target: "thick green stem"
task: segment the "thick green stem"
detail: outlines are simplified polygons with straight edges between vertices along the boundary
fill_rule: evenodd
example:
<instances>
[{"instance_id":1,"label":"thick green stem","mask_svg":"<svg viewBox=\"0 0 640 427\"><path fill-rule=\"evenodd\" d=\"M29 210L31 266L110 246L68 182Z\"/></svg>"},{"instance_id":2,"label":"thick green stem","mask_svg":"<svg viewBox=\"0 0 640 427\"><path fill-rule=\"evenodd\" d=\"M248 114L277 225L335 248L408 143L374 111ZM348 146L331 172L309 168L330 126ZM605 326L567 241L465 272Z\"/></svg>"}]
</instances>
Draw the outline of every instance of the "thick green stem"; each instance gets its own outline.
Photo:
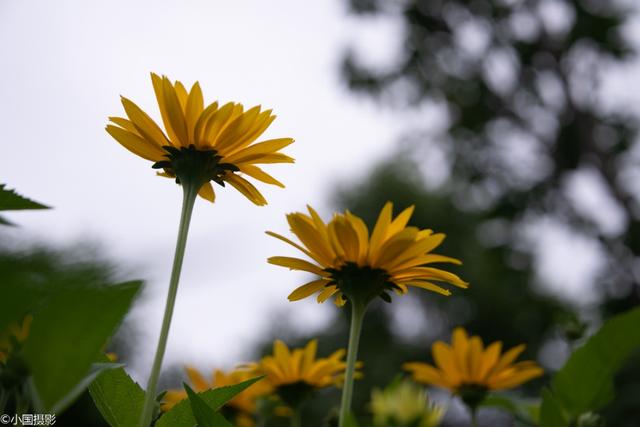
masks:
<instances>
[{"instance_id":1,"label":"thick green stem","mask_svg":"<svg viewBox=\"0 0 640 427\"><path fill-rule=\"evenodd\" d=\"M302 427L301 418L301 409L302 408L298 407L293 409L293 413L291 417L291 427Z\"/></svg>"},{"instance_id":2,"label":"thick green stem","mask_svg":"<svg viewBox=\"0 0 640 427\"><path fill-rule=\"evenodd\" d=\"M185 182L183 185L183 202L179 228L172 270L163 319L158 343L146 392L145 401L139 424L139 427L149 427L151 423L156 403L156 390L166 346L176 299L179 281L185 250L190 221L199 186L194 184L189 184Z\"/></svg>"},{"instance_id":3,"label":"thick green stem","mask_svg":"<svg viewBox=\"0 0 640 427\"><path fill-rule=\"evenodd\" d=\"M477 421L477 408L471 408L471 427L476 427L478 426Z\"/></svg>"},{"instance_id":4,"label":"thick green stem","mask_svg":"<svg viewBox=\"0 0 640 427\"><path fill-rule=\"evenodd\" d=\"M351 321L347 360L347 364L345 374L345 379L343 388L339 422L339 427L345 427L347 419L350 413L353 391L355 367L356 365L359 341L364 317L366 309L366 305L361 303L351 303L352 312L351 313Z\"/></svg>"}]
</instances>

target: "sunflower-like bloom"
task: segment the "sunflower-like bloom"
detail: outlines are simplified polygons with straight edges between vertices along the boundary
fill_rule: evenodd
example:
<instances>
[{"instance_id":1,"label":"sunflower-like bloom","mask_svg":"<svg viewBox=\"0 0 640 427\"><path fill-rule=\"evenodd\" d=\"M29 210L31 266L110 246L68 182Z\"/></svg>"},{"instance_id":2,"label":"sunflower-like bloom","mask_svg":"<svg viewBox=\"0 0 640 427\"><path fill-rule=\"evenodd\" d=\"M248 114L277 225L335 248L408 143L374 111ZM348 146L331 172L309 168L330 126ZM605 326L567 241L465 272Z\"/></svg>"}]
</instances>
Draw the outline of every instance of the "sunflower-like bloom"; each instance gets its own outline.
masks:
<instances>
[{"instance_id":1,"label":"sunflower-like bloom","mask_svg":"<svg viewBox=\"0 0 640 427\"><path fill-rule=\"evenodd\" d=\"M339 387L342 383L344 377L345 363L343 359L346 353L344 349L337 350L327 358L317 358L317 340L311 340L305 347L290 350L286 344L280 340L275 340L273 347L273 354L264 357L258 362L246 366L253 374L266 375L265 382L269 383L285 404L293 408L297 407L301 401L305 399L316 390L333 386Z\"/></svg>"},{"instance_id":2,"label":"sunflower-like bloom","mask_svg":"<svg viewBox=\"0 0 640 427\"><path fill-rule=\"evenodd\" d=\"M456 328L453 333L452 346L440 341L435 342L432 347L432 353L435 363L435 367L425 363L416 362L406 363L404 369L411 372L416 381L426 384L431 384L451 391L472 404L484 397L485 393L490 390L498 390L514 388L526 382L543 374L543 369L532 361L524 361L513 363L525 348L524 344L519 345L502 354L502 342L494 342L484 349L482 339L477 336L469 337L463 328Z\"/></svg>"},{"instance_id":3,"label":"sunflower-like bloom","mask_svg":"<svg viewBox=\"0 0 640 427\"><path fill-rule=\"evenodd\" d=\"M317 301L321 303L335 295L335 303L340 306L352 297L367 303L378 295L389 303L390 297L387 292L392 290L399 294L406 294L410 285L449 296L451 292L433 282L444 282L463 288L469 285L456 275L427 265L444 262L462 264L458 259L430 253L444 241L445 235L407 225L414 210L413 206L406 209L394 219L392 215L392 202L387 202L381 212L371 234L362 219L347 211L343 214L336 214L326 225L315 210L308 206L309 215L302 213L292 213L286 216L291 230L298 238L302 245L296 243L281 235L271 232L266 233L297 248L313 261L290 257L278 256L269 258L269 263L315 274L320 277L295 289L288 297L291 301L300 300L318 292Z\"/></svg>"},{"instance_id":4,"label":"sunflower-like bloom","mask_svg":"<svg viewBox=\"0 0 640 427\"><path fill-rule=\"evenodd\" d=\"M260 380L247 388L238 394L232 399L226 403L223 409L233 417L235 422L234 425L241 427L255 427L254 416L257 410L257 400L272 393L273 389L266 381ZM255 377L248 370L234 370L228 373L221 370L215 370L209 382L199 371L192 367L186 367L186 372L193 390L197 392L200 392L215 388L237 384ZM165 393L161 407L161 411L167 411L181 401L188 398L187 393L183 388L182 390L170 390Z\"/></svg>"},{"instance_id":5,"label":"sunflower-like bloom","mask_svg":"<svg viewBox=\"0 0 640 427\"><path fill-rule=\"evenodd\" d=\"M431 402L425 389L408 380L395 381L383 390L373 389L370 406L373 417L374 425L381 427L435 427L439 424L445 412L445 408Z\"/></svg>"},{"instance_id":6,"label":"sunflower-like bloom","mask_svg":"<svg viewBox=\"0 0 640 427\"><path fill-rule=\"evenodd\" d=\"M220 106L215 102L205 107L202 92L197 81L188 92L181 82L172 83L166 76L160 77L152 72L151 76L165 131L161 129L151 117L129 99L122 97L122 103L128 118L110 117L111 124L106 127L107 132L131 152L154 163L153 168L163 169L162 176L176 178L177 182L191 179L199 188L199 195L213 203L215 196L210 180L222 186L228 183L257 205L263 205L267 203L264 197L244 176L248 176L268 184L284 187L282 183L263 171L257 164L292 163L294 159L278 151L294 142L291 138L272 139L253 144L275 119L271 110L261 111L261 107L257 106L244 111L242 104L231 102Z\"/></svg>"},{"instance_id":7,"label":"sunflower-like bloom","mask_svg":"<svg viewBox=\"0 0 640 427\"><path fill-rule=\"evenodd\" d=\"M25 341L29 334L31 325L33 318L31 315L26 315L21 323L13 323L4 331L0 335L0 363L5 365L10 355L15 349L18 346Z\"/></svg>"}]
</instances>

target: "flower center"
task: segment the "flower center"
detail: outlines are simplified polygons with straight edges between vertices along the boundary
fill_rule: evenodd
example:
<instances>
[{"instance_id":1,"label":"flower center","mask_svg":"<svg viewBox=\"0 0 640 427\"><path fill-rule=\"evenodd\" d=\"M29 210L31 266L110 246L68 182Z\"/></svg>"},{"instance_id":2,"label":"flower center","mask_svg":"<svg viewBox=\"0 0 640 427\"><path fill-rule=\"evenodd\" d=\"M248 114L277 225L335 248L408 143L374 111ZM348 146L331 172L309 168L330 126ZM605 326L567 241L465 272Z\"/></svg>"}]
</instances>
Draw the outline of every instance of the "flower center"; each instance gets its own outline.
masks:
<instances>
[{"instance_id":1,"label":"flower center","mask_svg":"<svg viewBox=\"0 0 640 427\"><path fill-rule=\"evenodd\" d=\"M373 268L369 266L360 266L356 263L352 262L347 262L338 269L328 268L324 270L329 272L333 281L347 299L353 301L366 305L376 297L380 297L387 302L391 302L391 297L387 292L396 289L400 289L396 284L389 280L391 277L385 270Z\"/></svg>"},{"instance_id":2,"label":"flower center","mask_svg":"<svg viewBox=\"0 0 640 427\"><path fill-rule=\"evenodd\" d=\"M296 381L298 382L277 386L277 393L281 400L288 406L293 409L299 408L307 399L311 397L315 390L313 386L303 381Z\"/></svg>"},{"instance_id":3,"label":"flower center","mask_svg":"<svg viewBox=\"0 0 640 427\"><path fill-rule=\"evenodd\" d=\"M478 384L463 384L458 388L457 393L466 405L471 408L475 409L485 398L488 390L486 386Z\"/></svg>"},{"instance_id":4,"label":"flower center","mask_svg":"<svg viewBox=\"0 0 640 427\"><path fill-rule=\"evenodd\" d=\"M238 167L230 163L222 163L223 157L217 154L217 150L197 150L193 144L188 147L177 148L172 146L163 146L167 160L160 161L153 164L151 168L158 169L164 169L168 174L176 177L176 183L181 184L189 183L200 186L206 182L213 181L222 186L225 185L223 179L225 174L239 171Z\"/></svg>"}]
</instances>

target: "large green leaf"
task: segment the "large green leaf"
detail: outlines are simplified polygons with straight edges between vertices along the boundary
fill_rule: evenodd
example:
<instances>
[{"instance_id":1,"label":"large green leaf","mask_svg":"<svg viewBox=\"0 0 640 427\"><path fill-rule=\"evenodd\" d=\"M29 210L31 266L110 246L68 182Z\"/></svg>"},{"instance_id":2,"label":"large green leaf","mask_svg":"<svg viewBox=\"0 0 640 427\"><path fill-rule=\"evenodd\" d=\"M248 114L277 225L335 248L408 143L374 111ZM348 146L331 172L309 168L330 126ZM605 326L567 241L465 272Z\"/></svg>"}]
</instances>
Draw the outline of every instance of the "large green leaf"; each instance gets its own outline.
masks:
<instances>
[{"instance_id":1,"label":"large green leaf","mask_svg":"<svg viewBox=\"0 0 640 427\"><path fill-rule=\"evenodd\" d=\"M543 399L540 411L540 427L569 427L569 424L565 418L561 407L555 398L548 389L544 389L542 395Z\"/></svg>"},{"instance_id":2,"label":"large green leaf","mask_svg":"<svg viewBox=\"0 0 640 427\"><path fill-rule=\"evenodd\" d=\"M48 412L54 408L61 412L63 402L68 402L67 397L89 372L92 364L97 358L127 311L140 288L142 282L129 282L111 286L84 286L62 287L49 294L33 314L34 318L29 336L24 347L24 353L32 378L37 409Z\"/></svg>"},{"instance_id":3,"label":"large green leaf","mask_svg":"<svg viewBox=\"0 0 640 427\"><path fill-rule=\"evenodd\" d=\"M264 377L257 377L234 385L216 388L198 394L204 402L210 407L217 411L227 402L235 396ZM169 411L160 417L155 427L191 426L195 424L196 420L193 415L189 401L182 401L177 404Z\"/></svg>"},{"instance_id":4,"label":"large green leaf","mask_svg":"<svg viewBox=\"0 0 640 427\"><path fill-rule=\"evenodd\" d=\"M141 387L135 382L131 378L123 368L103 372L89 387L89 391L98 409L106 421L113 427L137 427L144 403L145 393Z\"/></svg>"},{"instance_id":5,"label":"large green leaf","mask_svg":"<svg viewBox=\"0 0 640 427\"><path fill-rule=\"evenodd\" d=\"M189 402L198 427L233 427L233 425L226 420L222 415L218 413L212 408L186 384L183 385L187 393Z\"/></svg>"},{"instance_id":6,"label":"large green leaf","mask_svg":"<svg viewBox=\"0 0 640 427\"><path fill-rule=\"evenodd\" d=\"M38 209L49 209L49 207L40 203L34 201L18 194L14 190L10 190L6 188L5 184L0 184L0 210L15 210Z\"/></svg>"},{"instance_id":7,"label":"large green leaf","mask_svg":"<svg viewBox=\"0 0 640 427\"><path fill-rule=\"evenodd\" d=\"M585 412L599 410L612 400L614 396L613 379L614 375L624 362L632 353L640 348L640 308L637 308L608 320L597 333L592 336L583 346L574 351L566 363L555 376L552 382L553 394L558 402L571 416L576 417Z\"/></svg>"}]
</instances>

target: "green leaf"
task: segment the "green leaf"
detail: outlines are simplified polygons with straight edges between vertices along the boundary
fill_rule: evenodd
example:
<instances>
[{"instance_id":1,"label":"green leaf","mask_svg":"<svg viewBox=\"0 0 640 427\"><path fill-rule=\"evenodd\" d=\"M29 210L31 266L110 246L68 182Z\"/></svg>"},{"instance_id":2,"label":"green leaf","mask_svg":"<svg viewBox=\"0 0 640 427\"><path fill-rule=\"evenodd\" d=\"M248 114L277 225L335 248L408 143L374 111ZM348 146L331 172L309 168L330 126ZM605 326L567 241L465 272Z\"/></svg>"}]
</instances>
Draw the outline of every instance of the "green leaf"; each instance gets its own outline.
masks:
<instances>
[{"instance_id":1,"label":"green leaf","mask_svg":"<svg viewBox=\"0 0 640 427\"><path fill-rule=\"evenodd\" d=\"M25 343L24 353L32 378L32 382L36 393L34 397L40 411L51 412L54 407L60 412L64 407L64 403L69 403L67 397L89 372L93 361L97 359L108 340L128 310L142 282L129 282L113 286L71 287L58 289L50 294L34 314L34 318L29 336Z\"/></svg>"},{"instance_id":2,"label":"green leaf","mask_svg":"<svg viewBox=\"0 0 640 427\"><path fill-rule=\"evenodd\" d=\"M214 411L214 409L207 405L208 404L185 383L184 387L187 392L189 402L198 427L233 427L222 415Z\"/></svg>"},{"instance_id":3,"label":"green leaf","mask_svg":"<svg viewBox=\"0 0 640 427\"><path fill-rule=\"evenodd\" d=\"M131 378L123 368L103 372L89 387L89 391L98 409L106 421L113 427L137 427L143 406L145 397L145 393L141 387L135 382Z\"/></svg>"},{"instance_id":4,"label":"green leaf","mask_svg":"<svg viewBox=\"0 0 640 427\"><path fill-rule=\"evenodd\" d=\"M216 411L220 409L225 403L250 386L265 377L261 376L234 385L216 388L198 394L205 403ZM192 413L189 402L183 401L174 406L173 408L160 417L156 424L156 427L168 427L193 425L196 421Z\"/></svg>"},{"instance_id":5,"label":"green leaf","mask_svg":"<svg viewBox=\"0 0 640 427\"><path fill-rule=\"evenodd\" d=\"M548 389L544 389L542 394L543 399L540 411L540 427L569 427L569 424L563 414L562 408L555 398Z\"/></svg>"},{"instance_id":6,"label":"green leaf","mask_svg":"<svg viewBox=\"0 0 640 427\"><path fill-rule=\"evenodd\" d=\"M51 412L56 413L60 413L68 406L81 394L86 390L89 386L102 372L119 368L123 366L122 364L114 363L95 363L92 364L89 372L81 381L77 383L69 393L53 407L51 408Z\"/></svg>"},{"instance_id":7,"label":"green leaf","mask_svg":"<svg viewBox=\"0 0 640 427\"><path fill-rule=\"evenodd\" d=\"M13 190L6 189L4 184L0 184L0 210L15 210L38 209L49 209L49 207L40 203L34 201L18 194Z\"/></svg>"},{"instance_id":8,"label":"green leaf","mask_svg":"<svg viewBox=\"0 0 640 427\"><path fill-rule=\"evenodd\" d=\"M636 350L640 348L640 308L636 308L609 320L581 347L574 351L566 363L555 376L552 382L553 394L559 403L571 416L576 417L585 412L599 410L612 400L614 396L613 377L626 359Z\"/></svg>"}]
</instances>

